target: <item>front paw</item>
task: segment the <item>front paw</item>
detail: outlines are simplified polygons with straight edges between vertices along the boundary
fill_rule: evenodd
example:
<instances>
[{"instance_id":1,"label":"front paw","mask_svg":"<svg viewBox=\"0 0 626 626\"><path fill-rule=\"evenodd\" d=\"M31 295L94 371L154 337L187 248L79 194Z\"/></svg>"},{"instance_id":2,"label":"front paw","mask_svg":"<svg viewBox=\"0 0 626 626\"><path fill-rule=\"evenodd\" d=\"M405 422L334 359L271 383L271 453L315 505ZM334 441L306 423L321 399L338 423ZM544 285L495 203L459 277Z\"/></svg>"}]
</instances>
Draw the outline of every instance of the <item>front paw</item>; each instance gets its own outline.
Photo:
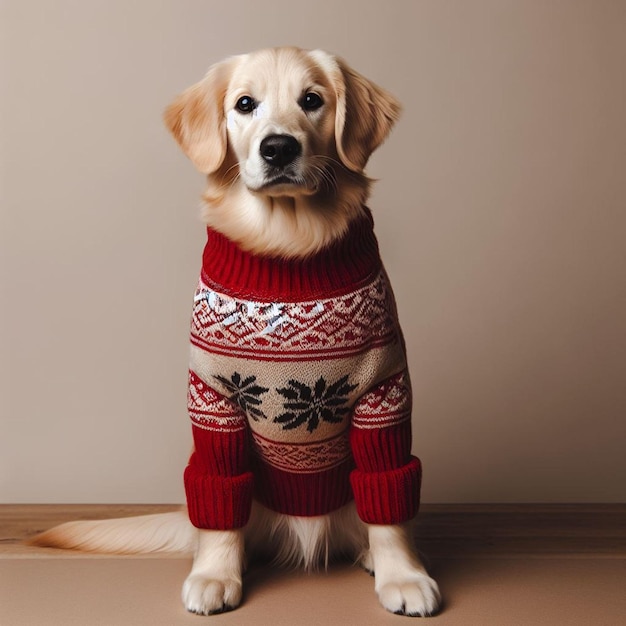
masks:
<instances>
[{"instance_id":1,"label":"front paw","mask_svg":"<svg viewBox=\"0 0 626 626\"><path fill-rule=\"evenodd\" d=\"M221 580L196 574L191 574L184 583L182 593L183 602L187 610L193 613L201 615L211 615L233 610L242 602L242 586L240 582L233 580Z\"/></svg>"},{"instance_id":2,"label":"front paw","mask_svg":"<svg viewBox=\"0 0 626 626\"><path fill-rule=\"evenodd\" d=\"M438 611L440 603L440 593L436 582L425 574L417 573L408 578L390 581L380 586L377 590L379 600L385 609L393 613L413 617L420 617L431 616Z\"/></svg>"}]
</instances>

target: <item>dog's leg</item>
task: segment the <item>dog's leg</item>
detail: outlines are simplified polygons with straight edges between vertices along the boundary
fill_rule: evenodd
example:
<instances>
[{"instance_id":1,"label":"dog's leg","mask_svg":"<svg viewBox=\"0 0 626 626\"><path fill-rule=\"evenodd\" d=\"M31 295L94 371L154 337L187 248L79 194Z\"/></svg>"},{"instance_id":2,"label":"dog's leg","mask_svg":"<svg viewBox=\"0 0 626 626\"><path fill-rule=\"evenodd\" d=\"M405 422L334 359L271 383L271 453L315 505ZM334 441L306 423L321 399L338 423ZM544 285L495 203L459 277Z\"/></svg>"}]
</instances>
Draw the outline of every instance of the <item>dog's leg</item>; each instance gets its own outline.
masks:
<instances>
[{"instance_id":1,"label":"dog's leg","mask_svg":"<svg viewBox=\"0 0 626 626\"><path fill-rule=\"evenodd\" d=\"M242 602L242 576L244 557L244 530L217 531L213 530L200 530L197 550L191 571L183 586L182 596L186 609L193 613L204 615L216 614L234 609Z\"/></svg>"},{"instance_id":2,"label":"dog's leg","mask_svg":"<svg viewBox=\"0 0 626 626\"><path fill-rule=\"evenodd\" d=\"M375 578L375 589L384 608L394 613L410 616L428 616L436 612L440 602L440 593L436 582L428 576L427 572L412 548L408 526L368 525L369 551L363 557L362 564L367 569L373 570Z\"/></svg>"}]
</instances>

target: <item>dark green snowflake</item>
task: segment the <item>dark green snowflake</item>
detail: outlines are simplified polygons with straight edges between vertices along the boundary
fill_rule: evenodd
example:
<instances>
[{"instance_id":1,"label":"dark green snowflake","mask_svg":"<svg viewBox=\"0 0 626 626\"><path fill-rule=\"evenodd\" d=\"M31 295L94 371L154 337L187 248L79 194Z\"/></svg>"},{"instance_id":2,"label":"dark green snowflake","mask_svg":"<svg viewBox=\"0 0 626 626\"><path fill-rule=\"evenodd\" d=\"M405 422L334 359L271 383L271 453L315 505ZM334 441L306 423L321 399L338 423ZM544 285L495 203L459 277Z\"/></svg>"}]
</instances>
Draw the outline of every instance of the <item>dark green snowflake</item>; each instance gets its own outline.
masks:
<instances>
[{"instance_id":1,"label":"dark green snowflake","mask_svg":"<svg viewBox=\"0 0 626 626\"><path fill-rule=\"evenodd\" d=\"M214 376L230 394L229 399L236 404L250 417L257 422L260 419L266 419L266 416L260 408L262 401L260 396L270 390L269 389L256 384L256 376L250 376L242 380L241 374L234 372L231 377L230 380L222 376Z\"/></svg>"},{"instance_id":2,"label":"dark green snowflake","mask_svg":"<svg viewBox=\"0 0 626 626\"><path fill-rule=\"evenodd\" d=\"M332 423L340 423L345 415L349 412L348 399L348 394L358 386L350 384L347 375L329 386L322 376L317 381L313 387L292 379L288 381L288 386L275 390L286 399L284 406L285 412L275 417L274 422L282 424L284 430L296 429L306 423L308 432L312 432L319 427L321 421Z\"/></svg>"}]
</instances>

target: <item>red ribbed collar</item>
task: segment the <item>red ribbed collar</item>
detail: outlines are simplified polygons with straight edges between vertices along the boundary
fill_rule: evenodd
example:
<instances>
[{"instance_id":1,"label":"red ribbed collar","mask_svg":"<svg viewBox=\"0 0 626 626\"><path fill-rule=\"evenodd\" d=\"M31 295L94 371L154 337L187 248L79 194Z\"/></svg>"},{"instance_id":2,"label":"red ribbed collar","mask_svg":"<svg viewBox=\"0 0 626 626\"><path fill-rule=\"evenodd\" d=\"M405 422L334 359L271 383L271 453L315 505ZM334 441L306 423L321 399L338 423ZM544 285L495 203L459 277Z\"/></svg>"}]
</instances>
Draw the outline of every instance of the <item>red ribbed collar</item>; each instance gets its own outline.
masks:
<instances>
[{"instance_id":1,"label":"red ribbed collar","mask_svg":"<svg viewBox=\"0 0 626 626\"><path fill-rule=\"evenodd\" d=\"M330 297L350 291L366 283L380 271L381 265L377 241L373 231L373 221L369 209L365 209L364 217L354 222L342 239L316 254L302 259L287 259L252 254L243 250L235 243L211 228L207 228L208 238L203 255L202 278L207 285L222 293L254 300L291 302Z\"/></svg>"}]
</instances>

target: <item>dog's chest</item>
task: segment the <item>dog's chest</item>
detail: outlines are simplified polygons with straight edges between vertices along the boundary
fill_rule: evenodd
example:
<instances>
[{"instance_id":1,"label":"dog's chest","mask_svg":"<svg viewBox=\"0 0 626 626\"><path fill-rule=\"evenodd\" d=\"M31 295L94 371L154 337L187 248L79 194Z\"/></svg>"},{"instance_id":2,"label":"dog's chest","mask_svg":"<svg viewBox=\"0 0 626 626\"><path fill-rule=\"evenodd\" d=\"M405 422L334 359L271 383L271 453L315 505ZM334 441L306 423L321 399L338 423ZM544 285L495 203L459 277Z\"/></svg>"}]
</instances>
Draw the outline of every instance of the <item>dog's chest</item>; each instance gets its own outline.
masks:
<instances>
[{"instance_id":1,"label":"dog's chest","mask_svg":"<svg viewBox=\"0 0 626 626\"><path fill-rule=\"evenodd\" d=\"M263 302L227 295L201 282L195 295L191 331L191 366L198 394L214 393L215 397L227 399L246 418L258 451L263 457L272 456L276 465L283 457L297 453L292 444L302 442L318 446L315 457L342 458L348 453L346 435L354 403L374 385L403 369L406 365L393 295L384 271L371 281L352 291L334 297L298 302Z\"/></svg>"},{"instance_id":2,"label":"dog's chest","mask_svg":"<svg viewBox=\"0 0 626 626\"><path fill-rule=\"evenodd\" d=\"M372 281L352 291L330 298L320 298L313 300L281 302L257 301L225 294L200 282L194 298L194 310L192 319L191 338L193 344L211 353L262 361L304 361L327 358L337 359L351 356L388 343L398 334L397 314L392 292L385 274L381 271Z\"/></svg>"}]
</instances>

